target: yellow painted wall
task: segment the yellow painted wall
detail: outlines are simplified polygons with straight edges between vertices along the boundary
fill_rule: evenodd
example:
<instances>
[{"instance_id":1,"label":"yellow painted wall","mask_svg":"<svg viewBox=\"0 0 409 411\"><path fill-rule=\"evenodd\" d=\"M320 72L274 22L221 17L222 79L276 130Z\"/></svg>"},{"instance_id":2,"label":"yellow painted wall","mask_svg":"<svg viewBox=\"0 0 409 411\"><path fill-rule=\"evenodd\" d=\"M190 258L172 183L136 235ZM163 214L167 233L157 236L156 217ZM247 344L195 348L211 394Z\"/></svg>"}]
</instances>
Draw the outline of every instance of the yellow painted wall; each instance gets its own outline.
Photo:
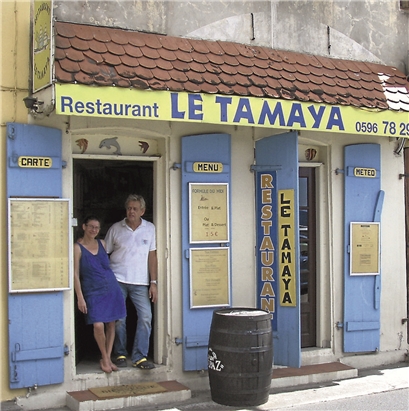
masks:
<instances>
[{"instance_id":1,"label":"yellow painted wall","mask_svg":"<svg viewBox=\"0 0 409 411\"><path fill-rule=\"evenodd\" d=\"M13 122L27 123L28 113L23 101L24 97L28 96L29 79L30 43L30 14L31 2L27 0L0 0L1 32L1 51L0 56L1 82L0 118L1 132L0 155L0 266L1 270L0 291L0 358L3 358L0 362L0 402L12 399L18 395L22 395L23 390L9 390L8 351L7 290L8 289L7 278L7 213L6 190L6 122Z\"/></svg>"}]
</instances>

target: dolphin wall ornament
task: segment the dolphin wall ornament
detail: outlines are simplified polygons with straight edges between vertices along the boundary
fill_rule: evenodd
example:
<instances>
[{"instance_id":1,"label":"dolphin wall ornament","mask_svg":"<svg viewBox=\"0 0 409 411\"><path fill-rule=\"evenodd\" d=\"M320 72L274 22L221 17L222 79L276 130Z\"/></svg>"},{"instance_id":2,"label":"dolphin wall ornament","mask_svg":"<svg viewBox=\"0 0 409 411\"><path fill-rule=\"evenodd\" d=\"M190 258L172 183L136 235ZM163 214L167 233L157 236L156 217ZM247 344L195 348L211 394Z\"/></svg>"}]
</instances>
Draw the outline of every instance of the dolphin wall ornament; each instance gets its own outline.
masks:
<instances>
[{"instance_id":1,"label":"dolphin wall ornament","mask_svg":"<svg viewBox=\"0 0 409 411\"><path fill-rule=\"evenodd\" d=\"M115 148L117 150L111 154L120 155L122 155L120 146L118 142L117 141L118 137L111 137L113 138L108 138L101 141L99 147L100 148L105 147L110 150L111 146Z\"/></svg>"}]
</instances>

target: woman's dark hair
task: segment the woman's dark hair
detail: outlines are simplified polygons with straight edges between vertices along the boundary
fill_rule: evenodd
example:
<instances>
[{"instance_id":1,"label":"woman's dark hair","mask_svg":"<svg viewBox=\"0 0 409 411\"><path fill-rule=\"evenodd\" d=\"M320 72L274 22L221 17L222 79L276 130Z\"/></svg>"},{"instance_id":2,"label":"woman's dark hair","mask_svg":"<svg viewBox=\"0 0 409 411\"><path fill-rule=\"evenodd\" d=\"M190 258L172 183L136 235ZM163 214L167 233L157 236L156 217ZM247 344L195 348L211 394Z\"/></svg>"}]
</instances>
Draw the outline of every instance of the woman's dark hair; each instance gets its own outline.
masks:
<instances>
[{"instance_id":1,"label":"woman's dark hair","mask_svg":"<svg viewBox=\"0 0 409 411\"><path fill-rule=\"evenodd\" d=\"M101 225L101 220L97 217L94 215L89 215L83 220L83 224L85 224L85 225L90 221L98 221Z\"/></svg>"}]
</instances>

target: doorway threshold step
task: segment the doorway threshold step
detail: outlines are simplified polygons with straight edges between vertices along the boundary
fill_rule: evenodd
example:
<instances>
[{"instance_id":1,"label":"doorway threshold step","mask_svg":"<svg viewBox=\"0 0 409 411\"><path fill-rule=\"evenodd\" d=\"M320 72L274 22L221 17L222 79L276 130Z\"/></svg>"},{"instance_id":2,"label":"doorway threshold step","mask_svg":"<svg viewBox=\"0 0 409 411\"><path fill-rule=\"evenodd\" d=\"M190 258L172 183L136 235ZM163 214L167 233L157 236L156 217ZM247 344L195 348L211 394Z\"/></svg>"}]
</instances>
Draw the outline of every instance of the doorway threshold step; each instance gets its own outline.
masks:
<instances>
[{"instance_id":1,"label":"doorway threshold step","mask_svg":"<svg viewBox=\"0 0 409 411\"><path fill-rule=\"evenodd\" d=\"M345 379L354 378L358 376L358 370L354 368L339 362L331 362L329 363L315 364L303 366L299 368L286 367L280 368L275 368L273 371L271 388L283 388L308 384L328 382Z\"/></svg>"},{"instance_id":2,"label":"doorway threshold step","mask_svg":"<svg viewBox=\"0 0 409 411\"><path fill-rule=\"evenodd\" d=\"M191 392L189 388L175 381L163 381L161 382L146 382L134 384L93 388L82 391L67 392L66 400L66 404L69 409L73 411L92 411L121 409L125 407L140 406L144 406L152 404L166 404L191 398Z\"/></svg>"}]
</instances>

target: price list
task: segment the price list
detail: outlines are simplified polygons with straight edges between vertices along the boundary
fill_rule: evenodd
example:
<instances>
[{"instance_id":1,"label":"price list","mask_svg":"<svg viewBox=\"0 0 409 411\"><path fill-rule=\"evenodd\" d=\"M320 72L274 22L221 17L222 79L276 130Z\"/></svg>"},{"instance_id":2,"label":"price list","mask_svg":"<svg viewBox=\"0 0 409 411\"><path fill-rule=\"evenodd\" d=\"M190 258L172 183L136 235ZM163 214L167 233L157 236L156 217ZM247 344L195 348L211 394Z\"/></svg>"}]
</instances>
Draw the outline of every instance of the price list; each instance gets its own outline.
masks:
<instances>
[{"instance_id":1,"label":"price list","mask_svg":"<svg viewBox=\"0 0 409 411\"><path fill-rule=\"evenodd\" d=\"M10 199L9 210L9 274L10 280L9 284L10 292L47 291L69 288L69 251L70 247L69 216L69 200Z\"/></svg>"},{"instance_id":2,"label":"price list","mask_svg":"<svg viewBox=\"0 0 409 411\"><path fill-rule=\"evenodd\" d=\"M228 203L228 184L210 184L190 183L190 243L200 243L229 242L229 231L228 218L229 214Z\"/></svg>"}]
</instances>

